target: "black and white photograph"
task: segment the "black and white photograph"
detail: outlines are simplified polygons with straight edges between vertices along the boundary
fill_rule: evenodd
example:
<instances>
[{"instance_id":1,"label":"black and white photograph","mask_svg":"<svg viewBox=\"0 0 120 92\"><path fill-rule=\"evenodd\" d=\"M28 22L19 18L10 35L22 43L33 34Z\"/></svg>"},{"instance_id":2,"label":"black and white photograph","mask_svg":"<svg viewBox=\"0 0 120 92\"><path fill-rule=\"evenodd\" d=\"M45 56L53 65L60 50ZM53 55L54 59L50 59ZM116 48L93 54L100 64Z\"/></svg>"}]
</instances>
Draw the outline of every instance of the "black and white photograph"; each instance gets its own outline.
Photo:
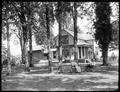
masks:
<instances>
[{"instance_id":1,"label":"black and white photograph","mask_svg":"<svg viewBox=\"0 0 120 92\"><path fill-rule=\"evenodd\" d=\"M2 20L1 42L1 91L116 91L120 89L118 84L119 80L119 2L94 2L90 1L86 2L78 1L79 2L71 1L67 2L61 1L11 1L2 1L1 16Z\"/></svg>"}]
</instances>

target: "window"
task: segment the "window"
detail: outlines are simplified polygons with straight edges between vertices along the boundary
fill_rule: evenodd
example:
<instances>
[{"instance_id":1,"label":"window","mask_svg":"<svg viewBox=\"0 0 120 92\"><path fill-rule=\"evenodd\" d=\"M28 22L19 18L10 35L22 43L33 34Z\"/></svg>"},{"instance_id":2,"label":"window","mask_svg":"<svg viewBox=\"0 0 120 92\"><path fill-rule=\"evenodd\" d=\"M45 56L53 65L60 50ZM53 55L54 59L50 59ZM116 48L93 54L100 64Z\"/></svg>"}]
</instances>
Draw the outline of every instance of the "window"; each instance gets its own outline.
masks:
<instances>
[{"instance_id":1,"label":"window","mask_svg":"<svg viewBox=\"0 0 120 92\"><path fill-rule=\"evenodd\" d=\"M61 36L61 43L64 44L68 44L69 41L68 36L69 35L65 35Z\"/></svg>"},{"instance_id":2,"label":"window","mask_svg":"<svg viewBox=\"0 0 120 92\"><path fill-rule=\"evenodd\" d=\"M56 51L53 51L53 58L56 58Z\"/></svg>"},{"instance_id":3,"label":"window","mask_svg":"<svg viewBox=\"0 0 120 92\"><path fill-rule=\"evenodd\" d=\"M63 49L62 53L64 57L68 57L70 53L70 51L68 47L67 47L63 48Z\"/></svg>"}]
</instances>

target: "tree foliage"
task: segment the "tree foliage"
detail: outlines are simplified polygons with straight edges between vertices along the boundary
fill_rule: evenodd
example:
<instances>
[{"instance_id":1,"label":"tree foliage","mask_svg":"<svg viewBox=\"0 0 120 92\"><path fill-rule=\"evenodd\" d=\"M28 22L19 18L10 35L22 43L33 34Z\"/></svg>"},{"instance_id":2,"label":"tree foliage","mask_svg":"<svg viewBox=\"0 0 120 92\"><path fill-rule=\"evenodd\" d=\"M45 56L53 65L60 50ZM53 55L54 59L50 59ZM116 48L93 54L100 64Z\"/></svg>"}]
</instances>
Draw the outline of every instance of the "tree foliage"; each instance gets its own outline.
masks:
<instances>
[{"instance_id":1,"label":"tree foliage","mask_svg":"<svg viewBox=\"0 0 120 92\"><path fill-rule=\"evenodd\" d=\"M112 49L118 49L119 43L119 20L117 20L113 22L112 25L112 40L109 47Z\"/></svg>"},{"instance_id":2,"label":"tree foliage","mask_svg":"<svg viewBox=\"0 0 120 92\"><path fill-rule=\"evenodd\" d=\"M33 28L35 36L36 42L36 43L40 45L45 44L43 45L48 45L47 42L47 31L46 27L47 29L46 22L47 22L46 19L46 4L48 6L49 10L49 15L50 25L50 29L52 28L55 20L54 17L53 2L42 2L37 4L39 5L36 7L35 13L36 12L34 16L34 24ZM50 30L50 34L52 34L52 31Z\"/></svg>"},{"instance_id":3,"label":"tree foliage","mask_svg":"<svg viewBox=\"0 0 120 92\"><path fill-rule=\"evenodd\" d=\"M103 61L103 65L107 65L108 64L107 59L107 53L109 45L112 39L112 26L110 22L111 9L110 4L109 2L95 2L96 6L95 12L96 14L96 20L95 24L94 22L96 31L95 34L95 38L99 45L99 46L102 50Z\"/></svg>"},{"instance_id":4,"label":"tree foliage","mask_svg":"<svg viewBox=\"0 0 120 92\"><path fill-rule=\"evenodd\" d=\"M112 33L111 35L112 31L112 25L110 23L110 19L111 9L109 5L109 3L103 2L100 2L96 3L96 19L95 26L96 30L95 37L98 42L101 48L101 45L106 44L108 45L112 39L112 35L111 37Z\"/></svg>"}]
</instances>

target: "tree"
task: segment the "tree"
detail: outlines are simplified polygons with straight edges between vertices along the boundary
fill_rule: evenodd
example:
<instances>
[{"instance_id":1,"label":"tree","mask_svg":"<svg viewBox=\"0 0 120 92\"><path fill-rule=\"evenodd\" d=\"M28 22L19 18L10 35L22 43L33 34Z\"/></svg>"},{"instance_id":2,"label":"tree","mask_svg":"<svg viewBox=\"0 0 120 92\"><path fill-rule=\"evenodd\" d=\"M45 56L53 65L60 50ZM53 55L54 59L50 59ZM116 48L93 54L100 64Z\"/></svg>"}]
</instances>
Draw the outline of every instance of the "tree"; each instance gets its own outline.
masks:
<instances>
[{"instance_id":1,"label":"tree","mask_svg":"<svg viewBox=\"0 0 120 92\"><path fill-rule=\"evenodd\" d=\"M7 30L7 62L8 62L8 73L7 74L9 75L9 74L11 74L11 65L10 62L11 62L11 55L10 55L10 33L9 33L9 24L11 24L9 23L10 22L11 12L9 11L11 7L10 7L10 5L7 5L7 3L5 2L2 3L2 18L3 20L2 20L2 23L3 24L2 27L6 26L6 30ZM8 2L8 3L10 3Z\"/></svg>"},{"instance_id":2,"label":"tree","mask_svg":"<svg viewBox=\"0 0 120 92\"><path fill-rule=\"evenodd\" d=\"M20 42L22 50L22 60L25 64L26 66L26 70L29 71L29 65L31 68L32 64L32 26L31 28L32 24L32 8L33 10L32 4L35 4L32 2L19 2L18 4L17 2L15 6L14 4L16 3L12 3L12 4L14 7L20 20L20 24L22 25L20 25L22 29L22 35L20 35ZM29 45L30 51L29 58L28 55L27 47L29 41ZM21 7L16 7L19 5ZM28 36L29 34L29 38Z\"/></svg>"},{"instance_id":3,"label":"tree","mask_svg":"<svg viewBox=\"0 0 120 92\"><path fill-rule=\"evenodd\" d=\"M47 29L46 27L47 31L47 35L48 45L48 58L50 73L51 71L51 67L50 54L50 27L48 26L50 26L49 22L50 24L49 19L49 8L47 4L46 5L46 25Z\"/></svg>"},{"instance_id":4,"label":"tree","mask_svg":"<svg viewBox=\"0 0 120 92\"><path fill-rule=\"evenodd\" d=\"M38 16L34 18L34 22L35 20L34 25L33 27L36 40L36 43L40 45L44 45L42 44L46 45L48 51L48 55L49 67L51 73L51 64L50 66L51 61L50 63L51 55L50 56L51 52L50 54L51 36L50 38L51 34L52 36L51 31L50 29L52 28L54 21L53 6L53 2L40 2L42 3L38 3L38 5L36 9L36 16Z\"/></svg>"},{"instance_id":5,"label":"tree","mask_svg":"<svg viewBox=\"0 0 120 92\"><path fill-rule=\"evenodd\" d=\"M20 13L20 3L18 2L10 2L8 3L6 2L5 1L3 5L5 6L5 3L6 3L7 6L10 6L9 12L11 13L10 20L11 18L10 24L12 24L12 26L16 26L17 28L17 30L15 29L12 30L12 34L16 34L16 35L19 39L21 48L21 52L23 52L22 48L23 46L22 47L23 43L22 31L21 24L19 18L18 13ZM22 56L24 56L23 53ZM22 60L23 62L23 57ZM4 20L4 19L3 18L3 20Z\"/></svg>"},{"instance_id":6,"label":"tree","mask_svg":"<svg viewBox=\"0 0 120 92\"><path fill-rule=\"evenodd\" d=\"M10 41L9 28L9 24L7 20L7 54L8 66L8 72L10 75L11 71L11 67L10 60L11 62L10 49Z\"/></svg>"},{"instance_id":7,"label":"tree","mask_svg":"<svg viewBox=\"0 0 120 92\"><path fill-rule=\"evenodd\" d=\"M112 40L109 46L109 47L111 50L114 49L118 49L119 45L119 25L118 27L119 23L119 20L115 20L117 21L112 22Z\"/></svg>"},{"instance_id":8,"label":"tree","mask_svg":"<svg viewBox=\"0 0 120 92\"><path fill-rule=\"evenodd\" d=\"M33 66L32 61L32 26L31 28L32 24L32 18L33 16L32 15L33 11L32 13L33 8L32 5L33 3L32 2L28 2L28 23L29 37L29 66L32 67Z\"/></svg>"},{"instance_id":9,"label":"tree","mask_svg":"<svg viewBox=\"0 0 120 92\"><path fill-rule=\"evenodd\" d=\"M27 11L27 7L26 9L27 3L25 2L21 2L20 5L20 11L21 11L18 15L20 19L20 21L22 25L23 41L23 51L25 51L21 54L24 54L23 57L24 55L23 59L25 62L26 67L26 71L30 71L29 67L28 56L27 46L28 36L28 28L26 15Z\"/></svg>"},{"instance_id":10,"label":"tree","mask_svg":"<svg viewBox=\"0 0 120 92\"><path fill-rule=\"evenodd\" d=\"M107 52L108 54L108 48L110 43L112 39L112 24L111 26L110 22L111 8L109 4L111 3L108 2L95 2L96 6L95 12L96 16L96 22L94 23L96 31L95 34L96 41L98 41L99 46L102 50L103 64L104 65L108 65L107 56L108 58Z\"/></svg>"},{"instance_id":11,"label":"tree","mask_svg":"<svg viewBox=\"0 0 120 92\"><path fill-rule=\"evenodd\" d=\"M33 17L36 7L38 4L37 2L24 2L25 4L24 9L25 15L24 13L26 21L26 22L25 26L26 25L28 31L27 34L29 34L29 37L27 37L28 41L26 42L29 42L29 47L30 51L29 56L29 63L30 67L33 66L32 63L32 37L33 33L32 30L33 32L34 20L33 22L34 18L34 15ZM24 42L23 36L24 32L23 34L22 24L21 21L19 21L18 20L20 20L21 17L20 14L21 16L20 2L12 2L11 4L13 5L17 14L18 17L17 23L16 21L15 25L16 25L18 29L18 33L17 31L16 34L20 41L21 50L22 54L22 58L21 56L22 60L22 62L25 63L24 57L25 55L24 56L25 51L23 46L24 46L23 42Z\"/></svg>"},{"instance_id":12,"label":"tree","mask_svg":"<svg viewBox=\"0 0 120 92\"><path fill-rule=\"evenodd\" d=\"M55 17L58 23L59 27L59 33L58 37L59 35L58 40L59 45L58 48L58 57L59 55L58 59L59 57L59 62L61 62L62 58L62 49L61 36L61 31L65 28L67 27L67 19L66 19L68 15L69 12L71 12L71 3L69 2L59 2L55 3Z\"/></svg>"},{"instance_id":13,"label":"tree","mask_svg":"<svg viewBox=\"0 0 120 92\"><path fill-rule=\"evenodd\" d=\"M74 60L77 60L78 59L77 52L77 9L76 2L74 2L74 9L73 13L74 13L73 19L74 25Z\"/></svg>"},{"instance_id":14,"label":"tree","mask_svg":"<svg viewBox=\"0 0 120 92\"><path fill-rule=\"evenodd\" d=\"M62 23L61 20L61 13L62 15L61 6L62 6L60 1L59 3L58 1L58 14L59 18L58 22L59 26L59 38L58 43L59 41L59 48L58 46L59 50L59 55L58 53L59 57L59 62L61 62L62 58L62 53L61 40L61 30L62 32L61 23Z\"/></svg>"}]
</instances>

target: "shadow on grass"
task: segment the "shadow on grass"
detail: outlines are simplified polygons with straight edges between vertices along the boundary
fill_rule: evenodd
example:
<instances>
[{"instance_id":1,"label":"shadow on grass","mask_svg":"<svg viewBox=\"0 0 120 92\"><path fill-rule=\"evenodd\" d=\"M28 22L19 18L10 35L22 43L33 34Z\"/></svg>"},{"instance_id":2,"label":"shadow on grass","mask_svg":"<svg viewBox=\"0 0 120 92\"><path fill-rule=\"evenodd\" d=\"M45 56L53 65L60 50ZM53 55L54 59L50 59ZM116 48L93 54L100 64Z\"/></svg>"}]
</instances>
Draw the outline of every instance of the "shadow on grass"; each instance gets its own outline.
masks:
<instances>
[{"instance_id":1,"label":"shadow on grass","mask_svg":"<svg viewBox=\"0 0 120 92\"><path fill-rule=\"evenodd\" d=\"M83 72L79 74L78 73L76 74L70 74L72 73L67 74L63 74L56 76L55 75L57 74L51 75L49 76L50 75L46 72L49 70L45 70L45 71L40 68L38 69L33 68L35 69L32 69L36 71L32 71L29 73L24 74L27 75L27 76L22 75L10 76L5 79L8 79L4 82L2 82L2 90L29 90L33 91L34 89L34 91L38 90L42 91L59 90L68 90L66 91L70 90L71 91L79 89L80 90L88 88L88 90L105 90L105 88L104 87L98 88L94 86L98 86L99 87L100 85L105 86L110 86L108 87L109 88L105 87L109 90L113 90L116 88L112 88L110 89L109 87L113 86L117 86L117 84L118 82L113 81L111 84L108 80L107 84L106 82L95 82L97 83L93 82L101 79L105 79L105 75L101 76L104 72L103 70L106 70L106 73L108 73L107 71L118 70L114 67L106 67L108 68L101 67L99 68L98 66L98 70L102 71L99 74L101 75L95 76L93 71L91 75L91 72L90 74L87 72ZM48 74L48 76L45 76L44 75L43 73ZM89 79L90 81L85 82L85 80L86 80ZM38 76L37 76L37 74L41 74L40 76ZM31 76L34 75L35 73L36 75L36 76ZM43 76L42 77L41 75L43 74ZM113 75L111 74L110 74L108 75Z\"/></svg>"},{"instance_id":2,"label":"shadow on grass","mask_svg":"<svg viewBox=\"0 0 120 92\"><path fill-rule=\"evenodd\" d=\"M15 81L14 82L12 81L7 81L3 83L3 90L29 90L33 91L34 89L34 91L38 90L43 91L48 91L53 90L51 91L58 90L73 90L71 91L79 89L85 89L87 88L95 90L101 90L97 88L95 89L94 85L95 86L100 86L98 85L107 86L105 85L109 86L116 85L117 82L112 84L106 83L100 82L102 83L96 83L92 82L92 80L98 80L103 78L104 80L104 77L93 77L87 78L91 80L91 82L90 81L88 82L83 81L87 79L86 78L74 79L69 78L65 77L57 76L47 76L47 77L45 76L27 77L28 76L24 77L21 79L22 78L18 79L13 78L15 79L11 79ZM100 88L104 90L104 86L103 88Z\"/></svg>"}]
</instances>

